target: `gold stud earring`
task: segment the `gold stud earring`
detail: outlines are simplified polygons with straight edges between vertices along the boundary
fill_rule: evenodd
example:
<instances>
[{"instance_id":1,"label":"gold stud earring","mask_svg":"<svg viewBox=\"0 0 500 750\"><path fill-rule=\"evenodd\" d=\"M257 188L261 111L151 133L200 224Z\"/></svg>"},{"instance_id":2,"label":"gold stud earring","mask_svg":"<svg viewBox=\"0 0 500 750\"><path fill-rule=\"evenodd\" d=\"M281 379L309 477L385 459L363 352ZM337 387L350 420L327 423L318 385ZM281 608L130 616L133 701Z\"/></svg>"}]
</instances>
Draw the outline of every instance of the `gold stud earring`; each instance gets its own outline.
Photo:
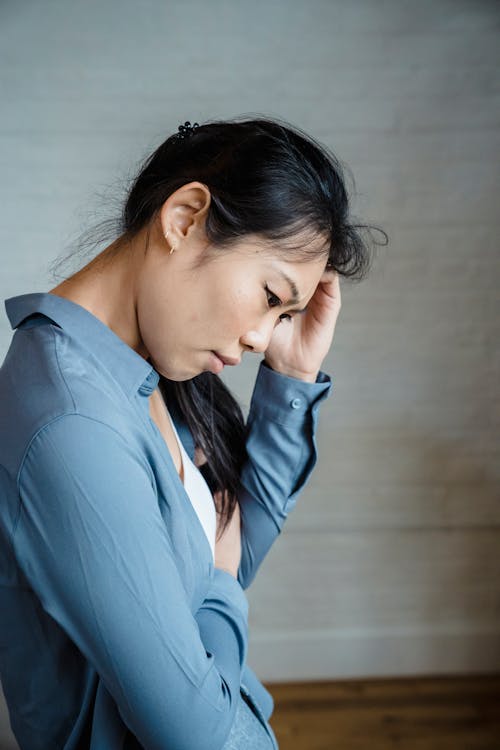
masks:
<instances>
[{"instance_id":1,"label":"gold stud earring","mask_svg":"<svg viewBox=\"0 0 500 750\"><path fill-rule=\"evenodd\" d=\"M173 246L172 246L169 254L171 254L175 251L175 247ZM168 231L164 234L166 240L168 237Z\"/></svg>"}]
</instances>

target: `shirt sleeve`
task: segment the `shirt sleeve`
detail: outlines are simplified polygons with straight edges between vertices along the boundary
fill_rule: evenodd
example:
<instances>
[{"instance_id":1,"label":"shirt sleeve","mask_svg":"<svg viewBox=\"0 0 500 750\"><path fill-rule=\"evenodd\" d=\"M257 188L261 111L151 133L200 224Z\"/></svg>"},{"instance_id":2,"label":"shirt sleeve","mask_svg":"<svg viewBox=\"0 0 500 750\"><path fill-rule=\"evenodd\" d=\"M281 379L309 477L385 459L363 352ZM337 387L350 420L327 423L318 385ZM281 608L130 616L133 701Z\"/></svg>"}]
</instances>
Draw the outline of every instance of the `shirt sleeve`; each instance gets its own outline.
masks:
<instances>
[{"instance_id":1,"label":"shirt sleeve","mask_svg":"<svg viewBox=\"0 0 500 750\"><path fill-rule=\"evenodd\" d=\"M105 423L77 414L64 415L44 426L31 441L19 474L20 511L13 539L18 562L45 610L56 620L95 669L115 701L123 721L146 750L193 750L216 750L223 747L231 729L239 697L240 680L247 653L248 625L248 602L240 584L230 573L214 568L207 597L194 618L179 572L169 531L159 509L152 471L144 458L133 449L118 432Z\"/></svg>"},{"instance_id":2,"label":"shirt sleeve","mask_svg":"<svg viewBox=\"0 0 500 750\"><path fill-rule=\"evenodd\" d=\"M308 480L317 461L317 445L315 437L320 403L329 396L333 384L329 375L322 371L318 373L315 384L287 376L275 371L263 359L259 366L246 423L247 433L246 446L248 457L241 471L239 497L241 524L242 555L237 579L245 590L251 584L264 558L281 530L288 515L295 506L299 495Z\"/></svg>"}]
</instances>

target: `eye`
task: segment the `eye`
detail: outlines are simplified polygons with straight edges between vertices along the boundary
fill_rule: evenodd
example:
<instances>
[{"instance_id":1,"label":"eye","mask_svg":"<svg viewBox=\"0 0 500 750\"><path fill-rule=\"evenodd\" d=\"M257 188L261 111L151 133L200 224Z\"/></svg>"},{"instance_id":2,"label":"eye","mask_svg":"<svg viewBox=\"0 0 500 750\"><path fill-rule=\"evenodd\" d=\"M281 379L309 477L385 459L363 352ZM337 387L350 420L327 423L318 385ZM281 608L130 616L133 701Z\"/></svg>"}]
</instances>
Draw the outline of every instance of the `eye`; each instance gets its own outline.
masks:
<instances>
[{"instance_id":1,"label":"eye","mask_svg":"<svg viewBox=\"0 0 500 750\"><path fill-rule=\"evenodd\" d=\"M265 287L266 292L268 292L268 301L269 307L273 307L278 306L283 304L281 300L269 289L267 285ZM285 319L292 320L292 316L286 313L282 313L279 317L280 322ZM273 301L271 304L271 300Z\"/></svg>"}]
</instances>

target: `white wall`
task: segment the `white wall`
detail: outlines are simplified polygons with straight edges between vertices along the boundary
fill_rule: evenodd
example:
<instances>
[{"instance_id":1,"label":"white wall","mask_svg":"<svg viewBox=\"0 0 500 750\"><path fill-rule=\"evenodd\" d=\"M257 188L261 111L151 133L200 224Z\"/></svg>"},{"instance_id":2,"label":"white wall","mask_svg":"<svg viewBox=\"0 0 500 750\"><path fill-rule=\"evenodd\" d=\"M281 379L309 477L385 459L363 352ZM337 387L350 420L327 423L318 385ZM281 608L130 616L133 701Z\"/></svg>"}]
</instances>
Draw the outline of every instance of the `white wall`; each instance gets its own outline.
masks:
<instances>
[{"instance_id":1,"label":"white wall","mask_svg":"<svg viewBox=\"0 0 500 750\"><path fill-rule=\"evenodd\" d=\"M491 671L500 668L499 290L499 7L495 2L454 0L254 1L77 1L5 2L0 7L2 106L0 137L2 223L0 227L1 298L55 286L47 267L87 223L87 213L99 208L100 194L136 168L138 161L184 121L258 113L283 117L325 142L352 168L360 194L353 208L362 219L381 224L391 237L390 247L379 250L372 274L362 285L342 284L342 307L332 349L323 368L332 375L335 390L320 412L318 468L248 594L250 602L250 663L264 680ZM258 357L224 376L247 408ZM0 320L0 354L3 359L12 334L6 316Z\"/></svg>"}]
</instances>

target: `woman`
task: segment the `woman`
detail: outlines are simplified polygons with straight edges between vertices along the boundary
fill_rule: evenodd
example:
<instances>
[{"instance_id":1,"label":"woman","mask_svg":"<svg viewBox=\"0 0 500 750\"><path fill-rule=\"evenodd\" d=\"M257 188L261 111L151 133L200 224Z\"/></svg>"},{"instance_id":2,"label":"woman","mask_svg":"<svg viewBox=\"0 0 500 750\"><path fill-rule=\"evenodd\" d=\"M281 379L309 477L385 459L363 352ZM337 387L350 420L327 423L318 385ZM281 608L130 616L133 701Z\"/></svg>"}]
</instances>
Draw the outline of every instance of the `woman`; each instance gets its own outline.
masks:
<instances>
[{"instance_id":1,"label":"woman","mask_svg":"<svg viewBox=\"0 0 500 750\"><path fill-rule=\"evenodd\" d=\"M22 750L57 748L196 750L278 748L269 722L273 699L247 664L248 602L245 593L316 464L315 434L319 403L329 395L332 379L319 369L330 348L340 305L339 274L359 277L367 267L368 251L348 216L348 198L336 158L302 132L271 119L235 120L182 126L147 159L130 189L123 211L119 236L86 266L49 291L10 297L4 302L14 335L0 372L0 473L1 675L12 727ZM218 376L225 364L238 365L245 351L262 355L246 425L240 407Z\"/></svg>"}]
</instances>

